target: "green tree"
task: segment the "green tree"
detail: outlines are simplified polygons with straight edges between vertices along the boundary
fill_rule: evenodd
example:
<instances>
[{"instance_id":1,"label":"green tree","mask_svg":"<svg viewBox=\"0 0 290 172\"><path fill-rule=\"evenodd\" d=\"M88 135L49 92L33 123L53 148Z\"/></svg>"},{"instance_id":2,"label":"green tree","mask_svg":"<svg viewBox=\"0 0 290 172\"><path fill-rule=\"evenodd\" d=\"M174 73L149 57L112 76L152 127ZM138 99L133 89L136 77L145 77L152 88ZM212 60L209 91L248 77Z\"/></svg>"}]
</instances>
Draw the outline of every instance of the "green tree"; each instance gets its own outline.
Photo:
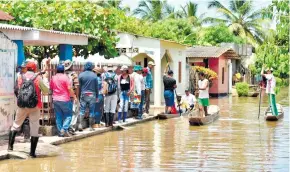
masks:
<instances>
[{"instance_id":1,"label":"green tree","mask_svg":"<svg viewBox=\"0 0 290 172\"><path fill-rule=\"evenodd\" d=\"M41 29L56 30L68 32L83 33L94 36L94 38L89 38L89 46L73 46L77 54L87 56L90 54L100 53L101 55L105 55L105 58L110 58L116 56L117 52L115 48L115 44L117 41L116 34L110 31L116 26L117 19L110 9L104 9L97 4L89 1L40 1L35 0L31 1L1 1L0 8L1 9L9 13L16 18L9 23L24 26L40 28ZM46 49L54 49L54 47L50 47Z\"/></svg>"},{"instance_id":2,"label":"green tree","mask_svg":"<svg viewBox=\"0 0 290 172\"><path fill-rule=\"evenodd\" d=\"M170 14L174 13L174 8L167 3L167 1L163 0L141 0L138 5L138 9L137 7L133 12L133 15L139 16L143 19L152 21L156 21L161 20L168 17Z\"/></svg>"},{"instance_id":3,"label":"green tree","mask_svg":"<svg viewBox=\"0 0 290 172\"><path fill-rule=\"evenodd\" d=\"M261 22L263 22L262 17L262 10L257 10L255 11L253 7L252 1L242 0L232 0L229 2L230 4L229 8L227 8L217 0L216 0L209 2L208 8L214 8L216 9L218 13L222 14L222 17L208 17L204 20L207 22L214 23L223 23L227 24L229 28L234 34L239 36L245 39L250 43L255 46L262 43L265 36L265 35L262 28Z\"/></svg>"},{"instance_id":4,"label":"green tree","mask_svg":"<svg viewBox=\"0 0 290 172\"><path fill-rule=\"evenodd\" d=\"M105 8L113 8L126 12L130 12L130 7L126 6L125 8L122 4L122 0L101 0L97 1L97 4Z\"/></svg>"},{"instance_id":5,"label":"green tree","mask_svg":"<svg viewBox=\"0 0 290 172\"><path fill-rule=\"evenodd\" d=\"M221 25L206 27L208 28L203 28L199 29L197 39L198 41L196 42L200 45L206 45L215 46L220 44L221 43L242 43L244 42L242 38L239 37L234 35L228 28L226 25L222 24L219 24Z\"/></svg>"}]
</instances>

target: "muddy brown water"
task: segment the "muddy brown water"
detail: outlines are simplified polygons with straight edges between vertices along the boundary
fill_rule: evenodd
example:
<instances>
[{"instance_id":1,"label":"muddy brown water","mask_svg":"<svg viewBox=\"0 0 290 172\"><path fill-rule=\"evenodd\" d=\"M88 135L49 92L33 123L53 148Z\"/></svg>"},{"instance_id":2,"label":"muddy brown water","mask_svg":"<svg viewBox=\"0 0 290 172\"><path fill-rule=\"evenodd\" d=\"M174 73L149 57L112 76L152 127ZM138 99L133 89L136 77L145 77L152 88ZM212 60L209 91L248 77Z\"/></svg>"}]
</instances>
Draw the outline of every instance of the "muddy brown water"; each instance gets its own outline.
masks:
<instances>
[{"instance_id":1,"label":"muddy brown water","mask_svg":"<svg viewBox=\"0 0 290 172\"><path fill-rule=\"evenodd\" d=\"M267 105L267 101L266 97L263 98L261 115L260 120L257 119L258 115L258 98L246 98L230 97L218 99L212 99L210 104L217 104L221 107L220 119L211 125L198 127L189 126L187 117L178 118L161 121L153 121L132 126L123 131L119 131L111 132L62 145L63 151L61 155L56 157L24 160L6 160L0 162L0 172L84 172L107 171L224 171L270 171L289 172L289 108L288 89L283 89L281 94L277 98L277 102L284 106L285 116L281 121L275 122L266 122L263 118L263 112Z\"/></svg>"}]
</instances>

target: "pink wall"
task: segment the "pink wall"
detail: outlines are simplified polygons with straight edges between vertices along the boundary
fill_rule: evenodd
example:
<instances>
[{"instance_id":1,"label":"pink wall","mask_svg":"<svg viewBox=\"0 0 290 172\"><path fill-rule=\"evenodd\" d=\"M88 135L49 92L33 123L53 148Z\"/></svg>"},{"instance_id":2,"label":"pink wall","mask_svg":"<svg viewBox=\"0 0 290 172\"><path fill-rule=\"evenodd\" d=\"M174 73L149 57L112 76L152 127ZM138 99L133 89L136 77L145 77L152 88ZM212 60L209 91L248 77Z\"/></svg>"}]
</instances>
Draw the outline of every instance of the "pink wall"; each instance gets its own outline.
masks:
<instances>
[{"instance_id":1,"label":"pink wall","mask_svg":"<svg viewBox=\"0 0 290 172\"><path fill-rule=\"evenodd\" d=\"M209 64L209 68L217 73L218 77L219 75L219 59L217 58L209 58L208 62ZM209 93L218 93L218 79L214 79L216 80L213 80L213 86L210 88Z\"/></svg>"},{"instance_id":2,"label":"pink wall","mask_svg":"<svg viewBox=\"0 0 290 172\"><path fill-rule=\"evenodd\" d=\"M228 74L228 70L227 59L223 56L218 57L220 58L210 58L209 61L209 68L216 72L218 76L218 78L213 81L213 85L210 89L209 92L213 94L229 93L228 92L229 87L228 83L229 81ZM224 83L222 83L222 70L224 67Z\"/></svg>"}]
</instances>

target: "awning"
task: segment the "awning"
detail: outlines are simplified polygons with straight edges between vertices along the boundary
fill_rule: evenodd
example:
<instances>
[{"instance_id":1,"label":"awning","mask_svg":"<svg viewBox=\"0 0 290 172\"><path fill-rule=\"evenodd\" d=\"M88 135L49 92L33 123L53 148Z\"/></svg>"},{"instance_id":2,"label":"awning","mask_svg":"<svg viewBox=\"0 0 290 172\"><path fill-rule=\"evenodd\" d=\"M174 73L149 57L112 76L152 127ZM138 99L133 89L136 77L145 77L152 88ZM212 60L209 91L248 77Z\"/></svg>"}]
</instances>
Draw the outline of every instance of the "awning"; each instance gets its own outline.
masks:
<instances>
[{"instance_id":1,"label":"awning","mask_svg":"<svg viewBox=\"0 0 290 172\"><path fill-rule=\"evenodd\" d=\"M106 59L105 60L104 56L100 56L99 54L94 54L96 55L88 55L90 56L86 59L93 62L95 62L96 65L101 65L101 66L110 64L116 66L120 66L124 65L131 66L133 65L133 63L130 57L126 56L127 55L122 54L119 56L114 58Z\"/></svg>"}]
</instances>

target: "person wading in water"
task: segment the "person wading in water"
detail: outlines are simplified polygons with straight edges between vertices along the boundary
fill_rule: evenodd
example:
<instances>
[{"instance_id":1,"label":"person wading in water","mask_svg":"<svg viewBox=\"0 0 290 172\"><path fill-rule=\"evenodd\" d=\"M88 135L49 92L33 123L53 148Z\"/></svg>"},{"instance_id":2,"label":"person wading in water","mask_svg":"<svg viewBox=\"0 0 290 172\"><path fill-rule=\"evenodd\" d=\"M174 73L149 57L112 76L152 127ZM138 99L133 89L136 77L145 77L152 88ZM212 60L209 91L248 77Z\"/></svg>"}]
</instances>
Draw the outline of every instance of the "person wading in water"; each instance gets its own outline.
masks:
<instances>
[{"instance_id":1,"label":"person wading in water","mask_svg":"<svg viewBox=\"0 0 290 172\"><path fill-rule=\"evenodd\" d=\"M164 88L164 97L166 106L165 109L165 113L168 114L172 113L172 107L174 104L174 89L178 86L176 85L176 81L173 77L173 71L171 70L169 70L169 63L167 63L167 65L165 69L163 78Z\"/></svg>"},{"instance_id":2,"label":"person wading in water","mask_svg":"<svg viewBox=\"0 0 290 172\"><path fill-rule=\"evenodd\" d=\"M209 106L209 81L205 78L204 73L200 72L199 74L199 78L200 80L198 82L199 98L199 104L200 104L202 109L200 109L204 112L205 116L209 116L208 115L207 107Z\"/></svg>"}]
</instances>

